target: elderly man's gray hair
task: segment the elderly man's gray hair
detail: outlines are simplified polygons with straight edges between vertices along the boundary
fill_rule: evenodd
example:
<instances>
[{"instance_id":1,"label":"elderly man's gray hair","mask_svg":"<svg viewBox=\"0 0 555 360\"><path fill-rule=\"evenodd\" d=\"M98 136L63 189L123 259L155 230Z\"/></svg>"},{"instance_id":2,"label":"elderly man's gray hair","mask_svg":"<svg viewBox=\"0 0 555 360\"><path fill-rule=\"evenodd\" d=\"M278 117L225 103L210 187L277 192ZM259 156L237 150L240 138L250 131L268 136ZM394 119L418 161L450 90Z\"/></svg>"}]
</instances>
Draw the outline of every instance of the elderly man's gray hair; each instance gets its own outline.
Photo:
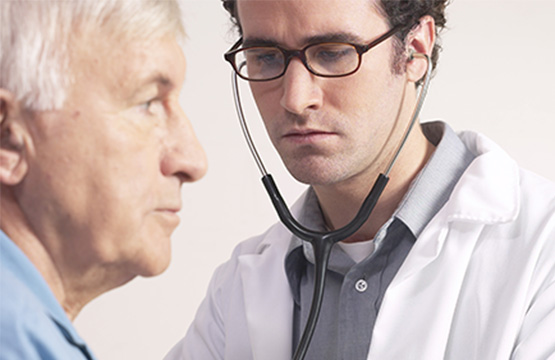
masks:
<instances>
[{"instance_id":1,"label":"elderly man's gray hair","mask_svg":"<svg viewBox=\"0 0 555 360\"><path fill-rule=\"evenodd\" d=\"M0 87L11 91L24 107L33 111L40 111L56 109L62 107L66 97L66 91L72 80L69 69L71 41L79 41L79 34L87 33L107 36L119 36L122 41L155 39L170 34L182 37L184 32L178 0L13 0L0 2Z\"/></svg>"}]
</instances>

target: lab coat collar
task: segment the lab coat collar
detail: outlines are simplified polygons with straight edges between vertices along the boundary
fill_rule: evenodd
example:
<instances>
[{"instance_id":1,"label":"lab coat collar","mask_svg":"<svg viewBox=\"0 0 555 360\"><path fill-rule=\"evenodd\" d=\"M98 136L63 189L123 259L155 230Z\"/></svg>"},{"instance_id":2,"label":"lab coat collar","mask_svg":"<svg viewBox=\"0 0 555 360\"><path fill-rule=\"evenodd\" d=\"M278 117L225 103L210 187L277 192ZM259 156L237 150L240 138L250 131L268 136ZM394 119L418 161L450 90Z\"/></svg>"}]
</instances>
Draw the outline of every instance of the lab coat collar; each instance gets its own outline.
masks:
<instances>
[{"instance_id":1,"label":"lab coat collar","mask_svg":"<svg viewBox=\"0 0 555 360\"><path fill-rule=\"evenodd\" d=\"M413 248L391 284L389 288L394 288L429 265L437 258L444 247L448 231L448 224L454 227L455 223L468 224L477 229L487 225L507 223L517 218L520 206L519 169L516 163L500 148L486 137L480 134L469 132L465 132L458 135L465 144L476 156L461 177L452 192L450 198L443 208L433 217L417 240ZM469 243L465 245L472 248L473 244Z\"/></svg>"},{"instance_id":2,"label":"lab coat collar","mask_svg":"<svg viewBox=\"0 0 555 360\"><path fill-rule=\"evenodd\" d=\"M495 143L483 135L470 132L463 132L459 136L469 149L478 156L469 166L454 189L450 200L447 204L445 210L449 222L457 221L486 224L498 224L513 221L518 215L520 206L519 169L516 163Z\"/></svg>"}]
</instances>

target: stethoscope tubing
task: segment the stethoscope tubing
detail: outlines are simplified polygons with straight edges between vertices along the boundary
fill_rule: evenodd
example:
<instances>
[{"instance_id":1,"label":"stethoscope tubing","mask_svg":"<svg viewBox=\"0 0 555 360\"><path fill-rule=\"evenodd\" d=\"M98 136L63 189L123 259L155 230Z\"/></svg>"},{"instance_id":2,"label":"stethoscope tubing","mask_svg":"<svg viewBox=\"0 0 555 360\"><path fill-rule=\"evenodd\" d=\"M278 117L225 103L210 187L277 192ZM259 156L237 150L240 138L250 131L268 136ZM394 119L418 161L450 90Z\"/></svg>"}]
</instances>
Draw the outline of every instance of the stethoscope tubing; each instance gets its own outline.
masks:
<instances>
[{"instance_id":1,"label":"stethoscope tubing","mask_svg":"<svg viewBox=\"0 0 555 360\"><path fill-rule=\"evenodd\" d=\"M311 307L306 325L293 357L294 360L302 360L305 356L315 330L321 307L325 286L326 272L332 248L334 244L347 238L355 233L368 219L378 201L388 182L390 173L402 150L417 120L428 90L431 77L432 67L431 60L427 54L415 53L411 56L425 58L427 62L427 70L419 92L418 99L409 124L396 151L385 172L379 175L357 214L350 223L343 227L329 232L319 232L305 227L294 218L281 195L272 177L267 171L253 141L243 112L238 85L238 76L234 70L232 74L232 82L235 105L241 127L250 151L262 175L262 181L281 221L293 234L303 240L310 242L313 248L315 263L315 280L313 296Z\"/></svg>"}]
</instances>

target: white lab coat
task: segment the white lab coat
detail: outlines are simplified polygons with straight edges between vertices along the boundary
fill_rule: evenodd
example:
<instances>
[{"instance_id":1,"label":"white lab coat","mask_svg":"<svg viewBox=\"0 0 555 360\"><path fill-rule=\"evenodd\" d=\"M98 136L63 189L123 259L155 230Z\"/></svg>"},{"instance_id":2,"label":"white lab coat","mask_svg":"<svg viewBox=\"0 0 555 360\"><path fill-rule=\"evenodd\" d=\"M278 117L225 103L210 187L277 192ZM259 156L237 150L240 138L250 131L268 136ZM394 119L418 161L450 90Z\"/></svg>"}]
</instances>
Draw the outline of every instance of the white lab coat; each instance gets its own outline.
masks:
<instances>
[{"instance_id":1,"label":"white lab coat","mask_svg":"<svg viewBox=\"0 0 555 360\"><path fill-rule=\"evenodd\" d=\"M462 133L461 138L469 149L478 155L460 179L449 200L424 229L385 294L374 329L368 359L384 360L495 359L536 360L555 359L555 184L519 169L513 160L491 141L477 133ZM216 359L237 360L289 360L292 354L292 319L293 303L283 264L292 235L281 225L277 223L264 234L239 244L230 259L216 270L206 296L185 338L174 347L165 359L202 360ZM297 216L304 202L304 195L292 208Z\"/></svg>"}]
</instances>

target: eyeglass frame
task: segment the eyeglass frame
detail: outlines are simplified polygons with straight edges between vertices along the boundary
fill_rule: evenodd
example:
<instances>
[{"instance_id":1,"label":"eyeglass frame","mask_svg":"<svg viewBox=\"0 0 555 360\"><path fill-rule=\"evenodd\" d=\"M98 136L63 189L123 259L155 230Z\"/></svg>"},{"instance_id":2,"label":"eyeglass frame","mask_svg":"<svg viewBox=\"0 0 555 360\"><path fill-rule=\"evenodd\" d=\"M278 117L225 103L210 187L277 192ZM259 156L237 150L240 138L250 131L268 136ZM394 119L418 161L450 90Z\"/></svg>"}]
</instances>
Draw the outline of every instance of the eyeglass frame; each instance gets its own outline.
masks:
<instances>
[{"instance_id":1,"label":"eyeglass frame","mask_svg":"<svg viewBox=\"0 0 555 360\"><path fill-rule=\"evenodd\" d=\"M418 21L410 26L399 24L366 45L362 45L348 42L329 42L327 41L310 44L301 49L293 50L285 49L277 45L273 46L252 46L244 48L239 48L243 41L242 36L224 55L224 59L229 62L238 76L247 81L260 82L274 80L283 76L286 72L290 62L294 57L298 58L309 72L317 76L327 78L336 78L348 76L358 71L362 63L362 55L386 40L395 35L400 31L406 28L412 27L418 23ZM306 56L306 50L311 47L326 43L347 44L354 47L358 56L358 63L355 69L344 74L322 74L318 73L309 66ZM242 75L236 66L235 59L235 55L240 52L250 49L262 47L277 48L284 56L284 65L283 70L279 75L266 79L251 79Z\"/></svg>"}]
</instances>

